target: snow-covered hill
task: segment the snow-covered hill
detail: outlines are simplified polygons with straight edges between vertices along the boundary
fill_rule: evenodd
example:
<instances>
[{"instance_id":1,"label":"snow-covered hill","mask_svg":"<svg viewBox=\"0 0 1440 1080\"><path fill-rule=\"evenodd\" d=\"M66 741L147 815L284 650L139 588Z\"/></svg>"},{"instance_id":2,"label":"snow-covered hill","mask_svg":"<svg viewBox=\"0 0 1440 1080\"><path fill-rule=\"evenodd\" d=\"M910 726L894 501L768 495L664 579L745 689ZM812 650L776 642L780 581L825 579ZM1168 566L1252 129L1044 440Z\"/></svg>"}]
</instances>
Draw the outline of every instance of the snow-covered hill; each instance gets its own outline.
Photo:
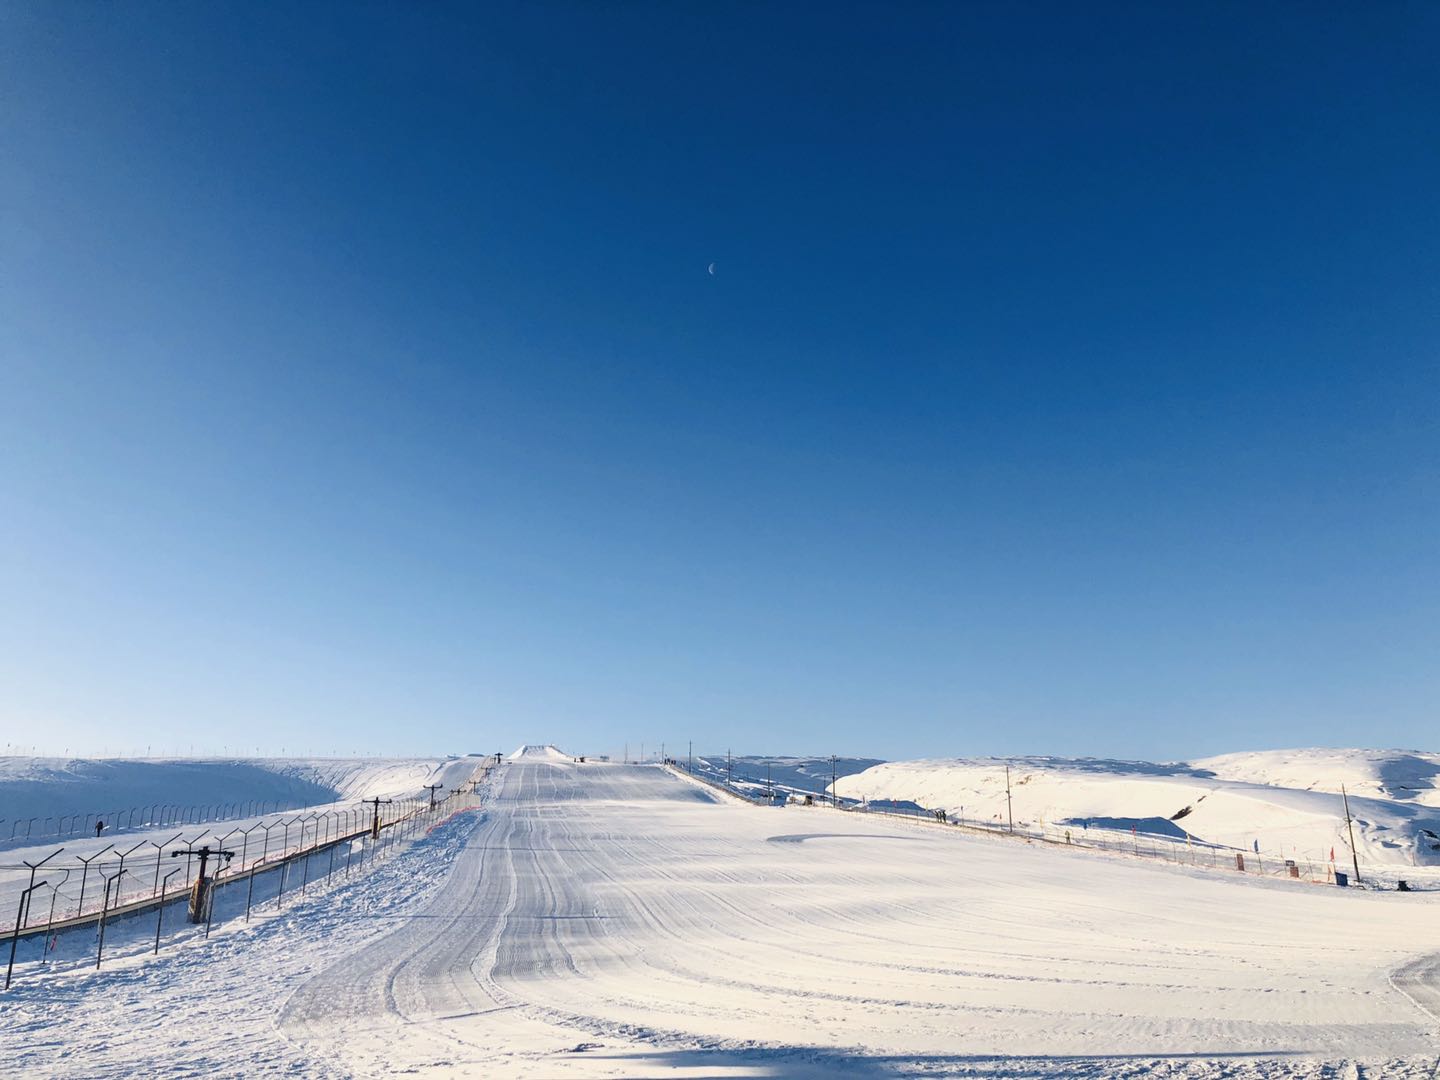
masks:
<instances>
[{"instance_id":1,"label":"snow-covered hill","mask_svg":"<svg viewBox=\"0 0 1440 1080\"><path fill-rule=\"evenodd\" d=\"M1314 749L1231 754L1189 763L1161 764L1118 760L1039 757L926 760L880 764L842 782L840 794L870 800L911 800L925 807L946 810L951 817L1002 823L1007 818L1005 766L1010 768L1010 790L1016 824L1095 825L1167 833L1246 850L1323 862L1333 848L1339 859L1348 858L1340 785L1350 792L1356 844L1362 864L1440 865L1440 792L1434 787L1440 756L1409 751Z\"/></svg>"},{"instance_id":2,"label":"snow-covered hill","mask_svg":"<svg viewBox=\"0 0 1440 1080\"><path fill-rule=\"evenodd\" d=\"M110 925L104 969L96 970L94 933L76 929L49 955L22 944L17 984L0 998L0 1055L8 1076L369 1076L601 1078L642 1077L928 1078L1063 1080L1433 1080L1437 991L1434 934L1440 892L1344 889L1260 879L1217 868L1104 856L821 808L766 808L710 797L666 768L608 763L573 766L536 752L503 765L484 793L484 813L457 816L353 876L312 877L310 892L258 906L250 922L240 920L250 885L220 895L230 914L208 935L175 912L157 956L151 952L152 919ZM1071 776L1168 779L1122 763L1078 763Z\"/></svg>"},{"instance_id":3,"label":"snow-covered hill","mask_svg":"<svg viewBox=\"0 0 1440 1080\"><path fill-rule=\"evenodd\" d=\"M1226 754L1192 762L1196 768L1209 771L1223 779L1305 790L1340 793L1342 783L1350 794L1440 807L1440 788L1435 783L1440 774L1440 754L1408 750L1342 749L1295 749Z\"/></svg>"},{"instance_id":4,"label":"snow-covered hill","mask_svg":"<svg viewBox=\"0 0 1440 1080\"><path fill-rule=\"evenodd\" d=\"M767 789L792 794L823 793L828 791L833 777L843 779L882 763L880 759L744 755L728 759L722 756L695 757L694 772L708 779L729 782L733 787L758 793ZM841 797L850 795L842 784Z\"/></svg>"},{"instance_id":5,"label":"snow-covered hill","mask_svg":"<svg viewBox=\"0 0 1440 1080\"><path fill-rule=\"evenodd\" d=\"M0 757L0 841L8 837L14 819L91 812L103 813L160 802L178 805L197 805L265 799L295 806L417 794L445 762L438 758L391 760L369 759L85 759Z\"/></svg>"}]
</instances>

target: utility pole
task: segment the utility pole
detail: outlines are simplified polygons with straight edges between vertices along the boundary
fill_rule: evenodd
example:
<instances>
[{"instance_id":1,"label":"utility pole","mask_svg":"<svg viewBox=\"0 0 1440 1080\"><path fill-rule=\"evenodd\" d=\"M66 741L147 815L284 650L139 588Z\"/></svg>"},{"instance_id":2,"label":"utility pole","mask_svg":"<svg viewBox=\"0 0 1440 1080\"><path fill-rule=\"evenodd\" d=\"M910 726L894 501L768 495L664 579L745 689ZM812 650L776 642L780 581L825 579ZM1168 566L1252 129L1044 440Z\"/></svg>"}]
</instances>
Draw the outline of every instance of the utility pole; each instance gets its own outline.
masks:
<instances>
[{"instance_id":1,"label":"utility pole","mask_svg":"<svg viewBox=\"0 0 1440 1080\"><path fill-rule=\"evenodd\" d=\"M831 787L832 801L833 805L838 808L839 804L836 786L838 782L837 775L837 759L833 752L831 756L832 772L832 783Z\"/></svg>"},{"instance_id":2,"label":"utility pole","mask_svg":"<svg viewBox=\"0 0 1440 1080\"><path fill-rule=\"evenodd\" d=\"M1361 883L1361 877L1358 865L1358 856L1355 845L1353 833L1353 824L1348 804L1348 795L1342 782L1342 797L1344 804L1346 821L1352 855L1352 863L1354 870L1355 880L1357 884Z\"/></svg>"},{"instance_id":3,"label":"utility pole","mask_svg":"<svg viewBox=\"0 0 1440 1080\"><path fill-rule=\"evenodd\" d=\"M687 771L693 773L693 740L690 740L688 744L687 755Z\"/></svg>"},{"instance_id":4,"label":"utility pole","mask_svg":"<svg viewBox=\"0 0 1440 1080\"><path fill-rule=\"evenodd\" d=\"M1009 830L1012 835L1014 831L1013 812L1013 806L1011 793L1010 768L1008 764L1005 766L1007 797L1007 814L1009 825Z\"/></svg>"},{"instance_id":5,"label":"utility pole","mask_svg":"<svg viewBox=\"0 0 1440 1080\"><path fill-rule=\"evenodd\" d=\"M429 808L432 812L435 807L435 791L444 789L444 785L432 785L424 786L424 789L430 792Z\"/></svg>"}]
</instances>

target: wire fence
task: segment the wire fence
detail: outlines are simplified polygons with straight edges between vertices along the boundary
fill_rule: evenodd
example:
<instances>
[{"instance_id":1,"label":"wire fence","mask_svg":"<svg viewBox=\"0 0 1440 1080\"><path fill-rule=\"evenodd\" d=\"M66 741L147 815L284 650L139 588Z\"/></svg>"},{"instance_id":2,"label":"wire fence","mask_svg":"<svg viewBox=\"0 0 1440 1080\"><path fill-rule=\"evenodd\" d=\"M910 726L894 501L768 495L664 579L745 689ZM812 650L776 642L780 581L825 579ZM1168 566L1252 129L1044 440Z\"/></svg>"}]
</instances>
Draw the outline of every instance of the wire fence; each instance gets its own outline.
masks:
<instances>
[{"instance_id":1,"label":"wire fence","mask_svg":"<svg viewBox=\"0 0 1440 1080\"><path fill-rule=\"evenodd\" d=\"M10 819L0 818L0 839L7 843L24 843L42 840L58 840L96 836L104 834L248 818L302 809L306 804L293 800L266 799L190 805L156 803L104 811L86 811L44 816L40 815Z\"/></svg>"},{"instance_id":2,"label":"wire fence","mask_svg":"<svg viewBox=\"0 0 1440 1080\"><path fill-rule=\"evenodd\" d=\"M1238 848L1202 840L1177 827L1178 836L1147 832L1137 826L1124 829L1082 822L1011 821L996 814L981 819L923 806L916 802L890 803L837 798L827 792L799 792L750 775L722 778L691 769L683 759L665 759L663 765L711 788L754 805L796 805L817 806L990 837L1105 852L1166 863L1274 879L1343 886L1364 885L1408 891L1440 891L1440 868L1372 864L1353 856L1348 846L1329 854L1292 848Z\"/></svg>"},{"instance_id":3,"label":"wire fence","mask_svg":"<svg viewBox=\"0 0 1440 1080\"><path fill-rule=\"evenodd\" d=\"M238 897L227 909L239 918L241 909L237 891L244 893L243 918L248 921L255 905L274 899L276 911L283 907L287 891L304 893L313 881L359 872L450 815L478 804L480 789L497 764L489 761L461 785L442 796L436 790L421 798L373 799L352 806L266 818L244 829L181 831L160 841L144 838L124 848L113 843L97 852L66 857L63 846L40 860L0 866L0 870L28 872L25 888L19 890L12 928L0 934L0 961L9 954L4 987L11 985L17 952L25 945L23 962L45 963L62 934L94 927L96 968L102 963L107 924L153 912L156 920L155 951L159 950L166 908L186 901L188 923L204 923L206 935L215 912L215 895L225 889Z\"/></svg>"}]
</instances>

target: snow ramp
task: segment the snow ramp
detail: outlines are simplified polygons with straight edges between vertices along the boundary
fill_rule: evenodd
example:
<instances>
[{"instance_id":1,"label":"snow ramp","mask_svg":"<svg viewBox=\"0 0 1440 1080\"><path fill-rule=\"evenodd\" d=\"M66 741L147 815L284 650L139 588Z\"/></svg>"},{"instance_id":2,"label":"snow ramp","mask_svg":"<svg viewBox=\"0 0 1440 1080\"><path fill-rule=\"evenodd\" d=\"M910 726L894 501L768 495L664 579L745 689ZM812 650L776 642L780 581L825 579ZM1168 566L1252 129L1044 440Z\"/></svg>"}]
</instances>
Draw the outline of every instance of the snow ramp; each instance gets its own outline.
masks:
<instances>
[{"instance_id":1,"label":"snow ramp","mask_svg":"<svg viewBox=\"0 0 1440 1080\"><path fill-rule=\"evenodd\" d=\"M572 763L575 759L570 755L549 744L527 744L521 746L509 755L507 760L514 761L522 761L530 763L544 762L559 763Z\"/></svg>"}]
</instances>

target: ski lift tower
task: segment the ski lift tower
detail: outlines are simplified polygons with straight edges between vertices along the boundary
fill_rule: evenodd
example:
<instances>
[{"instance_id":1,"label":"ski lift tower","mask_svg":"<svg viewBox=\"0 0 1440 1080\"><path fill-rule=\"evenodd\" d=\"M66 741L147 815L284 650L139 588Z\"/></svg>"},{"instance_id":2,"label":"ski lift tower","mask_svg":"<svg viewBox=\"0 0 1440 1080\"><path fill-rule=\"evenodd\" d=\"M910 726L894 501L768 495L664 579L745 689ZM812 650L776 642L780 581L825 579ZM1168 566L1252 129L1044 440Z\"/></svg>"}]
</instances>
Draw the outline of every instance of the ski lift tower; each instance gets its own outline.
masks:
<instances>
[{"instance_id":1,"label":"ski lift tower","mask_svg":"<svg viewBox=\"0 0 1440 1080\"><path fill-rule=\"evenodd\" d=\"M199 857L199 866L195 882L191 890L187 912L188 921L193 924L208 922L210 905L213 899L214 880L218 869L207 876L207 866L212 858L218 863L222 857L227 864L235 852L205 845L197 849L189 847L172 851L171 857L188 856L193 855Z\"/></svg>"}]
</instances>

